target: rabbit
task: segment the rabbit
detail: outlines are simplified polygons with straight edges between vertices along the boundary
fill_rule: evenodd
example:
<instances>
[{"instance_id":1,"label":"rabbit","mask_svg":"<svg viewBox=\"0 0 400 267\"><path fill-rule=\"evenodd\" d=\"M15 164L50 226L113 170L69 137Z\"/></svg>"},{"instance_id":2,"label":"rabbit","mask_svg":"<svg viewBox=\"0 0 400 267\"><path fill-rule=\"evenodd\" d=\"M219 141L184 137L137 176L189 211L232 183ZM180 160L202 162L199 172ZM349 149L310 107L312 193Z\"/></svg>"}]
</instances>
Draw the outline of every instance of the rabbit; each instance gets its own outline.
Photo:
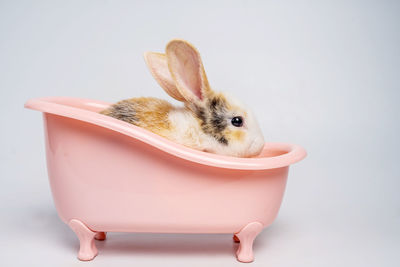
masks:
<instances>
[{"instance_id":1,"label":"rabbit","mask_svg":"<svg viewBox=\"0 0 400 267\"><path fill-rule=\"evenodd\" d=\"M169 96L185 104L181 107L177 107L164 100L150 97L141 97L124 100L112 105L99 113L139 126L170 140L191 148L207 152L236 157L250 157L258 155L264 147L264 138L257 122L252 112L237 100L231 96L212 90L208 82L199 52L194 46L185 40L173 39L166 45L166 53L147 52L143 55L152 75Z\"/></svg>"}]
</instances>

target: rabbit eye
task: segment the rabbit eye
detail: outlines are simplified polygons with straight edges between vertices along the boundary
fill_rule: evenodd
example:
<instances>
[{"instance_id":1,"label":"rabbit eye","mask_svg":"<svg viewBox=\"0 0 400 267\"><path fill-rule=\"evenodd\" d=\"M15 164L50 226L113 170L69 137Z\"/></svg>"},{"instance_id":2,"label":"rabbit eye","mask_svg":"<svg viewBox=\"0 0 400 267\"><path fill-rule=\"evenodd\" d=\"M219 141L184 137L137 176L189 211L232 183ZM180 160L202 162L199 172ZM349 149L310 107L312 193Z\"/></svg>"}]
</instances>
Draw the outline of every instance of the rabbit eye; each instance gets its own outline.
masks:
<instances>
[{"instance_id":1,"label":"rabbit eye","mask_svg":"<svg viewBox=\"0 0 400 267\"><path fill-rule=\"evenodd\" d=\"M240 116L235 116L237 117L233 117L231 121L232 125L236 127L241 127L243 124L243 118Z\"/></svg>"}]
</instances>

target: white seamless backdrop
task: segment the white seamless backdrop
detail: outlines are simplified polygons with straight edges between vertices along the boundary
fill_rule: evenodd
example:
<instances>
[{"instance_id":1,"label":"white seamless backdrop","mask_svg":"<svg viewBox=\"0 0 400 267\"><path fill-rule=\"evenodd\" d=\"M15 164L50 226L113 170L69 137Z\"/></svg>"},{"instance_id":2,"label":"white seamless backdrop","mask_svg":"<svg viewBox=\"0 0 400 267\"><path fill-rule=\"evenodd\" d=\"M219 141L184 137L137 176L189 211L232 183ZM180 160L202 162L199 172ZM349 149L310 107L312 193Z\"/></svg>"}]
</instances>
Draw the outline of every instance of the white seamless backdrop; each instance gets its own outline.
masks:
<instances>
[{"instance_id":1,"label":"white seamless backdrop","mask_svg":"<svg viewBox=\"0 0 400 267\"><path fill-rule=\"evenodd\" d=\"M267 140L296 143L305 147L310 155L305 160L291 167L286 193L278 219L257 238L254 246L256 259L252 266L399 266L400 236L400 210L399 143L400 5L397 1L95 1L1 1L0 6L0 67L1 127L0 174L1 213L0 266L243 266L233 257L236 246L228 235L176 235L112 233L107 241L98 244L100 255L92 262L79 262L76 258L78 242L74 234L57 216L52 200L46 171L41 113L24 109L23 104L29 98L45 96L69 96L113 101L136 96L152 96L169 99L152 78L145 66L142 53L149 50L162 52L168 40L178 37L190 40L200 51L213 89L231 92L254 109Z\"/></svg>"}]
</instances>

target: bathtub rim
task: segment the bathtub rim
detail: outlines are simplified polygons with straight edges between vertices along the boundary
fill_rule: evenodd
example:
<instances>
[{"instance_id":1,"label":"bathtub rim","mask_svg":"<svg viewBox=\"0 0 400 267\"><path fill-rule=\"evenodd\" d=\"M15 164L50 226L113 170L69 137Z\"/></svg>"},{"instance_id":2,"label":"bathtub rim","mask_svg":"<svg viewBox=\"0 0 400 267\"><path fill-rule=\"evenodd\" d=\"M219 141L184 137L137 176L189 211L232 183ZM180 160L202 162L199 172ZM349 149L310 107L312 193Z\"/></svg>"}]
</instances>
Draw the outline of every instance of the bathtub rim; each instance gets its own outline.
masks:
<instances>
[{"instance_id":1,"label":"bathtub rim","mask_svg":"<svg viewBox=\"0 0 400 267\"><path fill-rule=\"evenodd\" d=\"M305 158L307 154L304 148L296 144L280 143L266 143L263 150L272 149L280 151L287 151L287 153L271 157L249 158L240 158L214 154L193 149L173 142L149 131L123 121L88 110L64 104L56 103L59 102L68 101L72 103L77 103L94 107L107 107L110 103L95 100L69 97L45 97L31 99L26 102L24 106L26 108L74 119L92 124L115 131L138 140L180 158L204 165L227 169L250 170L264 170L285 167L297 162Z\"/></svg>"}]
</instances>

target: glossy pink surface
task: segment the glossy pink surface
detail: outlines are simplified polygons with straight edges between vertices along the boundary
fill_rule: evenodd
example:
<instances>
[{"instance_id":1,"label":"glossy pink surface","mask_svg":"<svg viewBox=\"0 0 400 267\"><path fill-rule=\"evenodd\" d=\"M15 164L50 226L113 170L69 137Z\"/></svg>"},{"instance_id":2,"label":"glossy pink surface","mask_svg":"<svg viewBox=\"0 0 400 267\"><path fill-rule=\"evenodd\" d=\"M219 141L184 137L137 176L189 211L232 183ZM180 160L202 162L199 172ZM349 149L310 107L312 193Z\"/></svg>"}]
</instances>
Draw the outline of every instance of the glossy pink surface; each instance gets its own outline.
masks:
<instances>
[{"instance_id":1,"label":"glossy pink surface","mask_svg":"<svg viewBox=\"0 0 400 267\"><path fill-rule=\"evenodd\" d=\"M25 107L44 112L48 176L58 214L67 225L75 218L94 232L123 231L123 232L162 232L162 233L238 233L237 236L248 243L255 238L250 236L258 231L258 223L263 227L270 225L275 218L280 207L288 174L288 166L306 157L305 150L299 146L281 143L267 143L262 153L256 158L234 158L191 149L172 142L139 127L97 113L109 105L109 103L74 98L42 98L28 101ZM245 255L249 250L248 245L241 249L243 261L252 261L252 255ZM240 231L250 224L253 228L256 225L257 231Z\"/></svg>"}]
</instances>

